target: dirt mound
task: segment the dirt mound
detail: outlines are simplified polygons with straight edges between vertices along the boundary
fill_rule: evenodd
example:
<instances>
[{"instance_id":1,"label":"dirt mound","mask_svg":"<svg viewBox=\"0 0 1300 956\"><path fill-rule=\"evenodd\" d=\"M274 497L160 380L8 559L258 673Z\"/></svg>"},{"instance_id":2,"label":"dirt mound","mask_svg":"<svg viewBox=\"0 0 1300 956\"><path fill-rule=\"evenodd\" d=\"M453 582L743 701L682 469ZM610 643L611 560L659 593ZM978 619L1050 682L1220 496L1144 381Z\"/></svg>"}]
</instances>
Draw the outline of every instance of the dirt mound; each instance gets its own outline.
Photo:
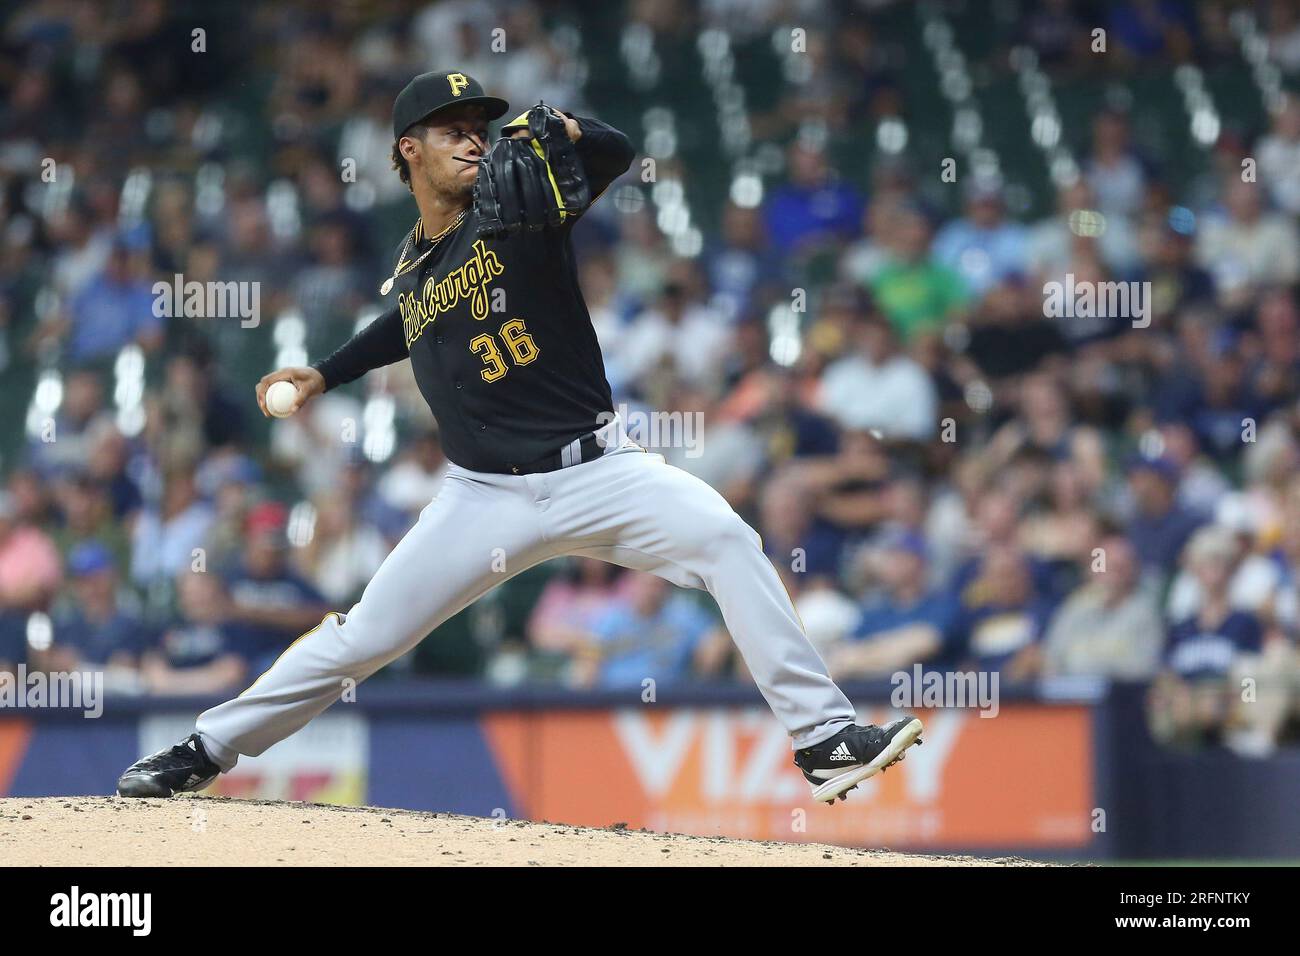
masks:
<instances>
[{"instance_id":1,"label":"dirt mound","mask_svg":"<svg viewBox=\"0 0 1300 956\"><path fill-rule=\"evenodd\" d=\"M540 865L767 866L800 865L871 866L1034 865L1020 859L917 855L810 844L762 842L630 831L617 824L603 829L377 808L195 797L156 801L111 797L0 798L0 865L86 866L247 865Z\"/></svg>"}]
</instances>

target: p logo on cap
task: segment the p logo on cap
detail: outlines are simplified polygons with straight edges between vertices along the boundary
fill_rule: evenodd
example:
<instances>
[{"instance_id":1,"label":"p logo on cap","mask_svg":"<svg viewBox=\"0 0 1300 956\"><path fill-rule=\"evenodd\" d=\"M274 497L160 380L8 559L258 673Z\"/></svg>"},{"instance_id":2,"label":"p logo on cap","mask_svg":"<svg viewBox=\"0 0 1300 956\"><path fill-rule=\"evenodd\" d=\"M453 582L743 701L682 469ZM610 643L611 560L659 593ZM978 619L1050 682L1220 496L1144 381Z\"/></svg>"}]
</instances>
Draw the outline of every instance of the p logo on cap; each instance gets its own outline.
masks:
<instances>
[{"instance_id":1,"label":"p logo on cap","mask_svg":"<svg viewBox=\"0 0 1300 956\"><path fill-rule=\"evenodd\" d=\"M505 100L485 95L482 86L471 76L461 71L424 73L414 78L403 88L394 101L392 117L394 140L402 137L411 126L441 109L454 105L475 104L483 108L486 120L494 120L506 113L510 107Z\"/></svg>"}]
</instances>

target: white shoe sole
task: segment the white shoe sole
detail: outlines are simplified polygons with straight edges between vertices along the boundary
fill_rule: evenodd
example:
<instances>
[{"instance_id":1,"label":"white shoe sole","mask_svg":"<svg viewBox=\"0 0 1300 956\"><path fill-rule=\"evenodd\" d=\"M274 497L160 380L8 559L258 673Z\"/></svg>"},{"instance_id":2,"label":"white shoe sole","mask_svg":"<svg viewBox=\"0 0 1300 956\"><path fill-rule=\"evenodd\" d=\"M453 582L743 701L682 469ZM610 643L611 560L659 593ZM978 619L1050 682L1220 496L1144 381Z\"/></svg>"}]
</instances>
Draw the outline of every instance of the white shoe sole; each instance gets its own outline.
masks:
<instances>
[{"instance_id":1,"label":"white shoe sole","mask_svg":"<svg viewBox=\"0 0 1300 956\"><path fill-rule=\"evenodd\" d=\"M919 738L924 729L921 721L914 718L892 738L891 742L877 757L867 764L857 766L816 786L811 786L813 799L825 802L833 802L842 794L862 781L875 775L892 762Z\"/></svg>"}]
</instances>

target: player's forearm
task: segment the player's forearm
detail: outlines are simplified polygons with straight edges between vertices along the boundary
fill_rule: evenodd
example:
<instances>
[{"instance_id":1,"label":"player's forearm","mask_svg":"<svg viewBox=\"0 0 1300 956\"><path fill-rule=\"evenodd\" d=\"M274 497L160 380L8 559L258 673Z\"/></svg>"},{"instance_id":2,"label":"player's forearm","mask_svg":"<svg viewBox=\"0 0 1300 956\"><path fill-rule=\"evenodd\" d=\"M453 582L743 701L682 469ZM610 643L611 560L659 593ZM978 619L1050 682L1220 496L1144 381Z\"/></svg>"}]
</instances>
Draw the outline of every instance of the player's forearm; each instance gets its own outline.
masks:
<instances>
[{"instance_id":1,"label":"player's forearm","mask_svg":"<svg viewBox=\"0 0 1300 956\"><path fill-rule=\"evenodd\" d=\"M629 138L622 132L596 119L576 116L582 134L575 145L588 178L592 196L597 196L615 179L628 169L635 155L635 150Z\"/></svg>"},{"instance_id":2,"label":"player's forearm","mask_svg":"<svg viewBox=\"0 0 1300 956\"><path fill-rule=\"evenodd\" d=\"M326 391L359 378L371 370L389 365L408 357L400 313L395 308L386 311L327 357L311 365L324 377Z\"/></svg>"}]
</instances>

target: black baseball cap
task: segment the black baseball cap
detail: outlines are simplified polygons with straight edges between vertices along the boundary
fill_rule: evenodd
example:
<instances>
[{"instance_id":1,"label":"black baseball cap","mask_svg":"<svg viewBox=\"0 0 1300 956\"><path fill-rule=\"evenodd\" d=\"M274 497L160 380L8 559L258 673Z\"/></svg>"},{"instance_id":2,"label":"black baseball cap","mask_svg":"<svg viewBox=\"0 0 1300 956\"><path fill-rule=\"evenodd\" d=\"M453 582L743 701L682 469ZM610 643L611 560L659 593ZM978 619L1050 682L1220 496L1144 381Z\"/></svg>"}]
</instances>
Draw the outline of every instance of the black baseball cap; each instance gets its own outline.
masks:
<instances>
[{"instance_id":1,"label":"black baseball cap","mask_svg":"<svg viewBox=\"0 0 1300 956\"><path fill-rule=\"evenodd\" d=\"M393 138L398 139L413 125L433 113L448 106L470 103L482 105L489 120L498 118L509 110L509 104L501 98L486 96L480 83L465 73L454 71L420 74L410 81L397 96L393 108Z\"/></svg>"}]
</instances>

